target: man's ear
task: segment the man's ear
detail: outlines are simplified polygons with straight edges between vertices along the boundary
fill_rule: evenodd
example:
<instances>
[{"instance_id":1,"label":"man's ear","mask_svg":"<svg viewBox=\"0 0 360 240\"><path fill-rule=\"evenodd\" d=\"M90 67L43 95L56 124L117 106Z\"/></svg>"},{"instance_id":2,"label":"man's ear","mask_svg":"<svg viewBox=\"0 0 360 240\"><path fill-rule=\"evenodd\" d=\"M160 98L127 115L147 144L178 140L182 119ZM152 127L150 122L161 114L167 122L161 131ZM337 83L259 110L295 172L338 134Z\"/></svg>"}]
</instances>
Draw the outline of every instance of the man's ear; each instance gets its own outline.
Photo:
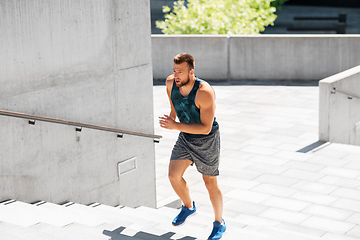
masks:
<instances>
[{"instance_id":1,"label":"man's ear","mask_svg":"<svg viewBox=\"0 0 360 240\"><path fill-rule=\"evenodd\" d=\"M190 72L191 75L195 74L194 73L194 69L191 69Z\"/></svg>"}]
</instances>

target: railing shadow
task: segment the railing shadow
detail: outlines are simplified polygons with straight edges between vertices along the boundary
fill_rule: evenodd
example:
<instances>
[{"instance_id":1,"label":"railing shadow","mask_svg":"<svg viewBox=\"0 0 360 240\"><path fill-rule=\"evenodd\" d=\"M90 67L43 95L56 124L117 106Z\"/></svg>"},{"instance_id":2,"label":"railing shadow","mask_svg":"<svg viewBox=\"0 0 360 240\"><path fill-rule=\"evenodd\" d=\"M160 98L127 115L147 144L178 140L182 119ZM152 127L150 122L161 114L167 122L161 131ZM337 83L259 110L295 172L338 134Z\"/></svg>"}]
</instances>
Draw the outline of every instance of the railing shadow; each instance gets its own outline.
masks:
<instances>
[{"instance_id":1,"label":"railing shadow","mask_svg":"<svg viewBox=\"0 0 360 240\"><path fill-rule=\"evenodd\" d=\"M111 237L111 240L170 240L173 235L175 235L175 233L171 232L166 233L160 236L155 235L148 233L140 231L133 236L128 236L120 233L126 229L126 227L120 227L112 231L106 230L102 231L104 235ZM187 236L180 239L178 240L194 240L197 238Z\"/></svg>"}]
</instances>

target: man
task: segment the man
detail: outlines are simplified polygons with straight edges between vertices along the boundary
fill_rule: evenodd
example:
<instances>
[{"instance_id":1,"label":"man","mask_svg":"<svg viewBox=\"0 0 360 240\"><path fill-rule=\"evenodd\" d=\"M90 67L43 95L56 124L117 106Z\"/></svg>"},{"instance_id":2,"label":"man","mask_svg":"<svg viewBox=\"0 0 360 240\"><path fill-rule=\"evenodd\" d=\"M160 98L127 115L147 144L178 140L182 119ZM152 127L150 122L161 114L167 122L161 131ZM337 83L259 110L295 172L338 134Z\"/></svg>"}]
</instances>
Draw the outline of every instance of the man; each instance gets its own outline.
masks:
<instances>
[{"instance_id":1,"label":"man","mask_svg":"<svg viewBox=\"0 0 360 240\"><path fill-rule=\"evenodd\" d=\"M183 53L174 57L173 72L166 80L166 86L171 108L170 115L165 115L159 118L160 126L166 129L181 131L172 151L169 167L169 179L174 190L183 203L182 210L174 219L172 223L175 227L183 224L188 217L196 212L195 202L191 199L188 186L183 177L183 175L189 166L195 164L198 171L202 174L213 208L215 216L215 220L213 224L213 230L208 239L212 240L221 238L226 229L225 221L222 219L223 207L223 198L217 182L220 148L220 139L219 126L215 117L215 94L213 88L206 82L198 78L194 74L195 60L190 54ZM175 121L178 116L179 122Z\"/></svg>"}]
</instances>

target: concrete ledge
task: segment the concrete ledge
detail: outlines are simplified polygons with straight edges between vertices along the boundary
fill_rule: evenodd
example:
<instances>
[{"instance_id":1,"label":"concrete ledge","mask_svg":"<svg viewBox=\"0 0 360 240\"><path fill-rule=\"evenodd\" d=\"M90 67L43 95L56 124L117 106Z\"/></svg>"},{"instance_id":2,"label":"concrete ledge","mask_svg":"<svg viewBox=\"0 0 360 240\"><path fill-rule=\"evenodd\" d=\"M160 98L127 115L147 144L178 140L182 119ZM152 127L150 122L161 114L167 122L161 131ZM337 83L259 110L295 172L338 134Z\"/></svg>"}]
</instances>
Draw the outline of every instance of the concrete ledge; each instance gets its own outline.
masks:
<instances>
[{"instance_id":1,"label":"concrete ledge","mask_svg":"<svg viewBox=\"0 0 360 240\"><path fill-rule=\"evenodd\" d=\"M322 141L328 141L338 143L357 145L360 145L360 66L358 66L322 80L319 83L320 98L319 103L319 139Z\"/></svg>"},{"instance_id":2,"label":"concrete ledge","mask_svg":"<svg viewBox=\"0 0 360 240\"><path fill-rule=\"evenodd\" d=\"M153 71L154 79L164 79L172 72L172 60L175 55L182 52L187 52L195 56L196 63L196 74L206 80L215 80L219 81L232 80L319 80L356 66L360 64L360 35L247 35L236 36L216 35L155 35L152 38Z\"/></svg>"}]
</instances>

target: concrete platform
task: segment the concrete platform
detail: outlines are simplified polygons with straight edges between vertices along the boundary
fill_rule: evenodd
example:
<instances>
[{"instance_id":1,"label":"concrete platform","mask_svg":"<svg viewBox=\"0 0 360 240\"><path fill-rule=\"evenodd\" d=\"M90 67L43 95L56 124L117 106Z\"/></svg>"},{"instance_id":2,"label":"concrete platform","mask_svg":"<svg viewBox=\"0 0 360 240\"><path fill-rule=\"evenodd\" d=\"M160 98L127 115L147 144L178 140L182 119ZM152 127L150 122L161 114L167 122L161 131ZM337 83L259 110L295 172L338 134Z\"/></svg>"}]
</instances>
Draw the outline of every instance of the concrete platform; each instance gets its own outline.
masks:
<instances>
[{"instance_id":1,"label":"concrete platform","mask_svg":"<svg viewBox=\"0 0 360 240\"><path fill-rule=\"evenodd\" d=\"M360 147L347 145L318 142L318 130L319 90L316 82L288 83L281 85L277 82L240 82L234 85L226 84L213 84L216 94L216 116L220 125L221 137L221 157L219 183L224 196L224 218L236 219L239 223L260 227L266 226L279 230L295 232L322 239L353 240L360 239ZM164 85L154 85L154 111L155 133L164 137L156 146L157 196L158 207L168 204L178 199L167 178L167 171L170 153L179 132L161 129L158 124L158 116L169 113L170 109ZM196 201L199 211L207 213L209 223L213 221L213 214L211 204L200 174L196 171L196 167L190 167L185 174L185 178L189 184L192 198Z\"/></svg>"}]
</instances>

